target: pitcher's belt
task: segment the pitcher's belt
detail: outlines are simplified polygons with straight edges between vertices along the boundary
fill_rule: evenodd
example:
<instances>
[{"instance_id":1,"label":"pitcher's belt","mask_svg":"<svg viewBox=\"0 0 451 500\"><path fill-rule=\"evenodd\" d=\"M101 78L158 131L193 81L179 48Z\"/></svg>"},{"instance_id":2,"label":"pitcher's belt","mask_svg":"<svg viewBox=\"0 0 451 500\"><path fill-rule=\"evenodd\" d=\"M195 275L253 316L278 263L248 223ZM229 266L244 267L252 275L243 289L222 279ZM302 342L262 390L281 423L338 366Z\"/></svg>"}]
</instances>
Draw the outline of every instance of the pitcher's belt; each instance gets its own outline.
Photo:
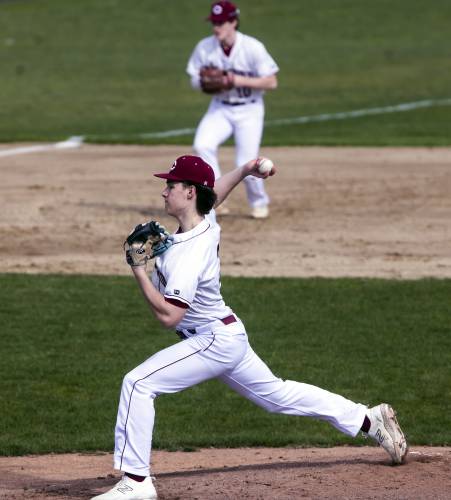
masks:
<instances>
[{"instance_id":1,"label":"pitcher's belt","mask_svg":"<svg viewBox=\"0 0 451 500\"><path fill-rule=\"evenodd\" d=\"M228 316L199 327L190 329L176 330L177 335L181 338L184 339L188 338L194 335L207 332L212 331L213 327L219 322L223 324L228 325L238 321L237 320L234 314Z\"/></svg>"}]
</instances>

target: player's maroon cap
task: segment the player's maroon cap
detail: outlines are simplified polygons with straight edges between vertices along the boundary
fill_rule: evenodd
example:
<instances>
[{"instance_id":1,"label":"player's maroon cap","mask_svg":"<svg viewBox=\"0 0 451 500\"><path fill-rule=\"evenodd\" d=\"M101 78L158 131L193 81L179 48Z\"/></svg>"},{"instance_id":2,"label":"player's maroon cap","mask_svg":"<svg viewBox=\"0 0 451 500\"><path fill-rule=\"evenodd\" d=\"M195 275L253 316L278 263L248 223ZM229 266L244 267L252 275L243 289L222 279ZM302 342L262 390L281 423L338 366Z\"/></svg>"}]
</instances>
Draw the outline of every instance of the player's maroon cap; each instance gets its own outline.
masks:
<instances>
[{"instance_id":1,"label":"player's maroon cap","mask_svg":"<svg viewBox=\"0 0 451 500\"><path fill-rule=\"evenodd\" d=\"M227 21L232 21L238 18L239 14L239 10L235 4L227 0L225 0L216 2L211 5L210 14L207 18L207 20L213 23L223 23Z\"/></svg>"},{"instance_id":2,"label":"player's maroon cap","mask_svg":"<svg viewBox=\"0 0 451 500\"><path fill-rule=\"evenodd\" d=\"M153 174L157 177L178 182L182 182L186 181L195 184L203 185L213 189L214 185L215 177L212 167L201 158L197 156L185 155L176 159L172 165L168 173Z\"/></svg>"}]
</instances>

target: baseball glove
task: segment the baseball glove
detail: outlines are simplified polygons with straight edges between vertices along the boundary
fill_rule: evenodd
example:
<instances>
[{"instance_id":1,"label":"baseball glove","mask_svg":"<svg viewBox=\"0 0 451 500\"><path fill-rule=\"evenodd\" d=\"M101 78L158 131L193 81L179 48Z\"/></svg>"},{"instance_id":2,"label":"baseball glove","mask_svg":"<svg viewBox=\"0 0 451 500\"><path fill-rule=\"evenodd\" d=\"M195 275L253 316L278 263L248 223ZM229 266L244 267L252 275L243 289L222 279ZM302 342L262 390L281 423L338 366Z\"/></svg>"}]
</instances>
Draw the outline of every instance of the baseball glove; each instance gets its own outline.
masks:
<instances>
[{"instance_id":1,"label":"baseball glove","mask_svg":"<svg viewBox=\"0 0 451 500\"><path fill-rule=\"evenodd\" d=\"M164 252L172 245L173 241L166 228L154 220L149 222L140 224L136 226L126 239L124 243L124 248L126 255L126 260L129 265L133 267L146 265L147 261Z\"/></svg>"},{"instance_id":2,"label":"baseball glove","mask_svg":"<svg viewBox=\"0 0 451 500\"><path fill-rule=\"evenodd\" d=\"M233 73L229 71L229 72L213 67L202 67L200 71L200 84L203 91L208 94L214 94L219 93L223 91L233 89Z\"/></svg>"}]
</instances>

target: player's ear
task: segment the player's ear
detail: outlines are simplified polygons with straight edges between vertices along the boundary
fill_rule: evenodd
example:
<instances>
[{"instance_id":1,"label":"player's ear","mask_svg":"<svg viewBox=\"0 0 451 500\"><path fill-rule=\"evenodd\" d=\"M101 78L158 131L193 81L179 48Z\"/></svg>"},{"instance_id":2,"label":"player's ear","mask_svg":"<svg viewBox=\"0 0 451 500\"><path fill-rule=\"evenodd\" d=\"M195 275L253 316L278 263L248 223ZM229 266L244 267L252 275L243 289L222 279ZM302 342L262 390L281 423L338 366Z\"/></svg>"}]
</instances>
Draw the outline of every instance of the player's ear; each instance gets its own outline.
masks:
<instances>
[{"instance_id":1,"label":"player's ear","mask_svg":"<svg viewBox=\"0 0 451 500\"><path fill-rule=\"evenodd\" d=\"M192 199L196 191L195 190L195 186L193 185L188 185L188 190L187 197L188 199Z\"/></svg>"}]
</instances>

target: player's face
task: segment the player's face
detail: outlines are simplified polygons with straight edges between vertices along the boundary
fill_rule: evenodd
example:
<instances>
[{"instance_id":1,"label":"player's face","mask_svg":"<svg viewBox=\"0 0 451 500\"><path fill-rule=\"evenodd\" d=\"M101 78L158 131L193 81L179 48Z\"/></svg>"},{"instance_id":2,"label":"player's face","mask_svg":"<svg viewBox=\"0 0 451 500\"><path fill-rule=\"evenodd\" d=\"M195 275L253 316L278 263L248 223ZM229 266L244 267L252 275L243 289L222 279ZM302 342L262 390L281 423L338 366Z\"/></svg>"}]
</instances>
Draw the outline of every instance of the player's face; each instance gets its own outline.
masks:
<instances>
[{"instance_id":1,"label":"player's face","mask_svg":"<svg viewBox=\"0 0 451 500\"><path fill-rule=\"evenodd\" d=\"M236 30L236 22L235 20L231 22L227 21L221 24L217 23L218 24L213 24L213 33L220 43L228 42L233 38Z\"/></svg>"},{"instance_id":2,"label":"player's face","mask_svg":"<svg viewBox=\"0 0 451 500\"><path fill-rule=\"evenodd\" d=\"M185 211L187 207L191 204L191 199L190 192L192 191L192 187L187 186L181 182L167 181L167 184L161 195L164 199L165 205L165 209L168 215L177 216Z\"/></svg>"}]
</instances>

